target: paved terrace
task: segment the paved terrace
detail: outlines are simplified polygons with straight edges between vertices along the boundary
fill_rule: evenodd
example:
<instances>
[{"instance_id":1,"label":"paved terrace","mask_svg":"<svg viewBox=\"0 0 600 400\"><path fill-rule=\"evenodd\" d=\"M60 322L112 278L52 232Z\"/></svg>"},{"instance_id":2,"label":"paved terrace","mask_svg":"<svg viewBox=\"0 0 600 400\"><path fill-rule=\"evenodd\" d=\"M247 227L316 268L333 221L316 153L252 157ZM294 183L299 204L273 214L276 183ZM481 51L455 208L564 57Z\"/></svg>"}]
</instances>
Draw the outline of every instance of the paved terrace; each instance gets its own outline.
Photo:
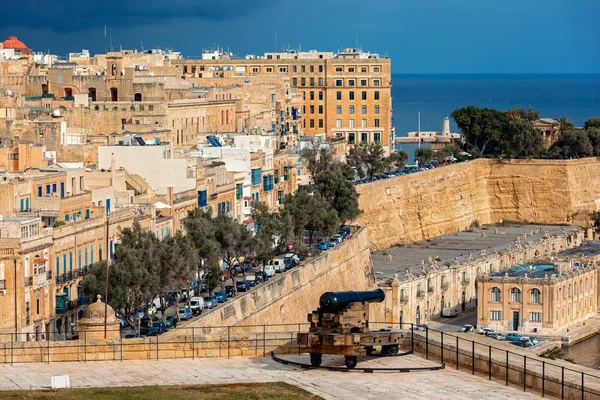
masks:
<instances>
[{"instance_id":1,"label":"paved terrace","mask_svg":"<svg viewBox=\"0 0 600 400\"><path fill-rule=\"evenodd\" d=\"M527 234L527 238L520 240L521 245L525 246L531 241L539 241L544 235L545 230L550 236L563 234L563 228L568 232L577 227L569 226L543 225L513 225L505 226L489 225L467 231L463 231L413 243L381 250L373 253L372 258L377 278L393 278L393 274L398 274L398 279L402 280L406 278L405 270L409 269L413 275L420 275L422 271L422 262L425 261L425 266L428 271L433 269L429 266L429 257L434 260L438 258L437 264L439 269L443 269L446 263L454 264L456 258L462 264L467 262L470 254L475 259L479 258L481 250L485 249L487 255L491 255L496 251L500 253L514 247L517 237Z\"/></svg>"},{"instance_id":2,"label":"paved terrace","mask_svg":"<svg viewBox=\"0 0 600 400\"><path fill-rule=\"evenodd\" d=\"M282 365L268 358L241 358L225 358L199 359L178 359L155 361L146 361L33 364L0 365L0 390L37 389L49 388L52 375L69 375L71 386L78 388L161 385L226 384L258 382L275 382L282 381L302 388L326 399L420 399L489 399L492 392L494 400L513 399L538 399L540 394L533 392L524 392L516 387L507 387L450 367L444 370L404 373L370 373L354 372L348 373L323 370L303 370L297 367ZM382 367L420 367L440 365L433 361L428 361L418 356L411 355L399 357L371 358L360 361L359 366ZM343 357L324 356L323 365L342 366ZM294 361L308 362L308 355L283 357Z\"/></svg>"}]
</instances>

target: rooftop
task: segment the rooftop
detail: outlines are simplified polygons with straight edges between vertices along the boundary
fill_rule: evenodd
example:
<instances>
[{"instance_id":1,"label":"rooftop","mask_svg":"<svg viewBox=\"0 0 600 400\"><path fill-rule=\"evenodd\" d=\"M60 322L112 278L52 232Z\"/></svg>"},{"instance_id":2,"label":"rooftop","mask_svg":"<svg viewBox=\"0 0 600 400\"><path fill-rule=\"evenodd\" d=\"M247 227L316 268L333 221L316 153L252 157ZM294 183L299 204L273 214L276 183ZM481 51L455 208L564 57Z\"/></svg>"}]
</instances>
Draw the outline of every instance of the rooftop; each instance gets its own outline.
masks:
<instances>
[{"instance_id":1,"label":"rooftop","mask_svg":"<svg viewBox=\"0 0 600 400\"><path fill-rule=\"evenodd\" d=\"M513 278L523 278L526 273L529 278L543 278L548 275L555 273L555 268L554 264L534 264L526 263L519 265L515 266L507 270L500 271L490 274L490 277L503 277L507 276Z\"/></svg>"},{"instance_id":2,"label":"rooftop","mask_svg":"<svg viewBox=\"0 0 600 400\"><path fill-rule=\"evenodd\" d=\"M581 246L574 248L565 250L560 252L558 256L562 258L567 257L577 257L581 256L588 257L594 257L600 255L600 242L590 241L585 240Z\"/></svg>"},{"instance_id":3,"label":"rooftop","mask_svg":"<svg viewBox=\"0 0 600 400\"><path fill-rule=\"evenodd\" d=\"M405 270L409 269L414 276L421 275L423 265L428 272L432 270L430 261L437 260L438 269L448 268L444 264L454 264L456 259L461 263L466 263L471 255L475 260L480 257L481 250L485 250L487 255L497 252L503 252L515 246L515 241L519 236L521 245L526 246L529 242L538 241L543 237L546 230L550 236L563 234L563 230L570 231L578 228L571 226L541 225L512 225L502 226L490 225L466 231L458 232L387 249L374 252L372 258L377 278L392 278L396 273L401 281L406 277ZM527 238L521 237L527 233Z\"/></svg>"}]
</instances>

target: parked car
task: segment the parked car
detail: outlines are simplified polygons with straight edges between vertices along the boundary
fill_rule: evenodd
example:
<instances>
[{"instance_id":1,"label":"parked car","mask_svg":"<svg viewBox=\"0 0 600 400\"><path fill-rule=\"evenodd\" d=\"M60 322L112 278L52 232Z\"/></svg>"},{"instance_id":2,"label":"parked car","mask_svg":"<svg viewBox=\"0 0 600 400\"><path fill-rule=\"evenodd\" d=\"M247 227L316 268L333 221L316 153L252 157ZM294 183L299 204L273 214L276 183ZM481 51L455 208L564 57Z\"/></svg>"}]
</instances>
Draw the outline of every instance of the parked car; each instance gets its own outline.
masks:
<instances>
[{"instance_id":1,"label":"parked car","mask_svg":"<svg viewBox=\"0 0 600 400\"><path fill-rule=\"evenodd\" d=\"M315 248L321 251L325 251L330 249L330 245L329 243L325 241L321 241L319 244L315 245Z\"/></svg>"},{"instance_id":2,"label":"parked car","mask_svg":"<svg viewBox=\"0 0 600 400\"><path fill-rule=\"evenodd\" d=\"M279 258L274 258L272 261L272 265L274 269L277 273L286 271L285 270L285 258L281 257L277 257Z\"/></svg>"},{"instance_id":3,"label":"parked car","mask_svg":"<svg viewBox=\"0 0 600 400\"><path fill-rule=\"evenodd\" d=\"M331 237L331 242L335 242L337 244L341 244L343 241L343 236L339 234L336 234Z\"/></svg>"},{"instance_id":4,"label":"parked car","mask_svg":"<svg viewBox=\"0 0 600 400\"><path fill-rule=\"evenodd\" d=\"M215 297L216 298L218 303L224 303L228 298L226 293L222 291L218 291L213 293L213 297Z\"/></svg>"},{"instance_id":5,"label":"parked car","mask_svg":"<svg viewBox=\"0 0 600 400\"><path fill-rule=\"evenodd\" d=\"M463 332L473 332L474 330L474 329L473 325L467 325L469 324L465 325L461 328L462 333Z\"/></svg>"},{"instance_id":6,"label":"parked car","mask_svg":"<svg viewBox=\"0 0 600 400\"><path fill-rule=\"evenodd\" d=\"M487 334L488 339L489 338L492 338L498 340L503 340L504 338L504 337L501 333L497 332L491 332Z\"/></svg>"},{"instance_id":7,"label":"parked car","mask_svg":"<svg viewBox=\"0 0 600 400\"><path fill-rule=\"evenodd\" d=\"M141 326L140 329L140 333L139 331L140 336L157 336L161 334L162 332L159 327L151 326Z\"/></svg>"},{"instance_id":8,"label":"parked car","mask_svg":"<svg viewBox=\"0 0 600 400\"><path fill-rule=\"evenodd\" d=\"M247 274L245 278L250 284L251 287L255 286L258 282L255 274Z\"/></svg>"},{"instance_id":9,"label":"parked car","mask_svg":"<svg viewBox=\"0 0 600 400\"><path fill-rule=\"evenodd\" d=\"M229 286L225 286L225 293L226 293L228 297L234 297L236 294L236 290L234 286L233 286L227 285Z\"/></svg>"},{"instance_id":10,"label":"parked car","mask_svg":"<svg viewBox=\"0 0 600 400\"><path fill-rule=\"evenodd\" d=\"M351 234L351 230L350 227L344 226L342 227L341 227L339 232L345 239L349 238Z\"/></svg>"},{"instance_id":11,"label":"parked car","mask_svg":"<svg viewBox=\"0 0 600 400\"><path fill-rule=\"evenodd\" d=\"M205 307L204 298L202 297L194 297L190 299L190 309L194 315L200 315Z\"/></svg>"},{"instance_id":12,"label":"parked car","mask_svg":"<svg viewBox=\"0 0 600 400\"><path fill-rule=\"evenodd\" d=\"M216 297L217 296L206 296L203 298L204 302L204 308L207 309L211 309L217 306L218 305L218 301Z\"/></svg>"},{"instance_id":13,"label":"parked car","mask_svg":"<svg viewBox=\"0 0 600 400\"><path fill-rule=\"evenodd\" d=\"M490 333L494 332L494 330L490 328L486 327L481 327L480 329L479 327L478 333L486 336Z\"/></svg>"},{"instance_id":14,"label":"parked car","mask_svg":"<svg viewBox=\"0 0 600 400\"><path fill-rule=\"evenodd\" d=\"M141 335L137 332L132 332L127 334L126 334L125 338L129 339L132 338L139 338L140 336Z\"/></svg>"},{"instance_id":15,"label":"parked car","mask_svg":"<svg viewBox=\"0 0 600 400\"><path fill-rule=\"evenodd\" d=\"M243 266L240 264L235 264L233 268L234 268L236 274L241 273L244 271Z\"/></svg>"},{"instance_id":16,"label":"parked car","mask_svg":"<svg viewBox=\"0 0 600 400\"><path fill-rule=\"evenodd\" d=\"M518 343L516 344L522 347L533 347L534 345L534 344L530 339L526 337L522 337L519 341L511 342L512 343Z\"/></svg>"},{"instance_id":17,"label":"parked car","mask_svg":"<svg viewBox=\"0 0 600 400\"><path fill-rule=\"evenodd\" d=\"M154 315L152 315L151 319L150 319L146 317L141 319L140 324L140 328L144 327L148 327L151 326L157 329L159 332L161 334L167 330L166 324L162 321L162 319Z\"/></svg>"},{"instance_id":18,"label":"parked car","mask_svg":"<svg viewBox=\"0 0 600 400\"><path fill-rule=\"evenodd\" d=\"M269 277L266 272L262 271L257 271L255 275L256 275L257 279L260 277L260 281L262 282L266 282L267 281Z\"/></svg>"},{"instance_id":19,"label":"parked car","mask_svg":"<svg viewBox=\"0 0 600 400\"><path fill-rule=\"evenodd\" d=\"M530 339L534 345L539 344L541 341L541 339L537 337L530 337Z\"/></svg>"},{"instance_id":20,"label":"parked car","mask_svg":"<svg viewBox=\"0 0 600 400\"><path fill-rule=\"evenodd\" d=\"M245 281L240 281L236 282L236 291L241 292L245 292L249 290L250 290L250 284L248 281L244 280Z\"/></svg>"},{"instance_id":21,"label":"parked car","mask_svg":"<svg viewBox=\"0 0 600 400\"><path fill-rule=\"evenodd\" d=\"M426 324L418 324L420 325L415 325L413 326L413 330L424 331L426 331L428 327Z\"/></svg>"},{"instance_id":22,"label":"parked car","mask_svg":"<svg viewBox=\"0 0 600 400\"><path fill-rule=\"evenodd\" d=\"M442 317L455 317L458 315L458 311L457 309L452 307L447 307L449 308L444 308L441 313Z\"/></svg>"},{"instance_id":23,"label":"parked car","mask_svg":"<svg viewBox=\"0 0 600 400\"><path fill-rule=\"evenodd\" d=\"M511 332L506 335L506 340L511 341L518 341L521 339L521 335L520 335L515 332Z\"/></svg>"},{"instance_id":24,"label":"parked car","mask_svg":"<svg viewBox=\"0 0 600 400\"><path fill-rule=\"evenodd\" d=\"M178 312L179 319L182 320L188 320L192 318L193 316L192 312L190 309L186 308L180 308Z\"/></svg>"},{"instance_id":25,"label":"parked car","mask_svg":"<svg viewBox=\"0 0 600 400\"><path fill-rule=\"evenodd\" d=\"M265 274L269 277L270 277L274 276L276 272L274 266L272 265L265 265L262 269Z\"/></svg>"},{"instance_id":26,"label":"parked car","mask_svg":"<svg viewBox=\"0 0 600 400\"><path fill-rule=\"evenodd\" d=\"M168 315L170 316L166 316L165 321L166 327L169 328L173 327L174 322L175 320L175 316L173 315Z\"/></svg>"}]
</instances>

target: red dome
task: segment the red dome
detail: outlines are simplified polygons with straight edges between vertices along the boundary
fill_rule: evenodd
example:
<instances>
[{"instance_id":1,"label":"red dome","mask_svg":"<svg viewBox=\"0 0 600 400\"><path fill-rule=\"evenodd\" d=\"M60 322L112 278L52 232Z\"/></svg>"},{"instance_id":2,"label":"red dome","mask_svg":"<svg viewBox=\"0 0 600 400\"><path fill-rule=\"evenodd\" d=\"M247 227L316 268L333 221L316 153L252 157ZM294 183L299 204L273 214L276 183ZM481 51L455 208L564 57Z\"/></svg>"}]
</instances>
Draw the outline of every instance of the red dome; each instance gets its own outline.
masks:
<instances>
[{"instance_id":1,"label":"red dome","mask_svg":"<svg viewBox=\"0 0 600 400\"><path fill-rule=\"evenodd\" d=\"M18 38L14 36L10 36L2 43L2 47L5 49L10 49L21 50L21 53L26 54L31 54L31 50L23 43L17 39Z\"/></svg>"}]
</instances>

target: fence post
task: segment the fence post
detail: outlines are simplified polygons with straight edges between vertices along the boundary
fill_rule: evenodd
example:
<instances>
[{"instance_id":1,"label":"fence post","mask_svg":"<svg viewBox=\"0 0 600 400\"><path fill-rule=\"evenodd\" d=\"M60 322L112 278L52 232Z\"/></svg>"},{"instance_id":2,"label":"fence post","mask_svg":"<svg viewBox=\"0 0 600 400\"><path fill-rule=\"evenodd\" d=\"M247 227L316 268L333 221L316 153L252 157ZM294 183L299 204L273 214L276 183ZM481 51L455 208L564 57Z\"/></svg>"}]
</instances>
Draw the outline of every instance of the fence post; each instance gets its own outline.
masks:
<instances>
[{"instance_id":1,"label":"fence post","mask_svg":"<svg viewBox=\"0 0 600 400\"><path fill-rule=\"evenodd\" d=\"M459 338L460 337L456 336L456 368L458 371L459 367Z\"/></svg>"},{"instance_id":2,"label":"fence post","mask_svg":"<svg viewBox=\"0 0 600 400\"><path fill-rule=\"evenodd\" d=\"M542 397L546 396L545 395L545 361L542 361Z\"/></svg>"},{"instance_id":3,"label":"fence post","mask_svg":"<svg viewBox=\"0 0 600 400\"><path fill-rule=\"evenodd\" d=\"M299 344L297 339L296 339L298 347L298 355L300 355L300 342ZM297 332L299 335L300 331L300 323L298 323L298 332Z\"/></svg>"},{"instance_id":4,"label":"fence post","mask_svg":"<svg viewBox=\"0 0 600 400\"><path fill-rule=\"evenodd\" d=\"M195 359L195 327L192 327L192 358Z\"/></svg>"},{"instance_id":5,"label":"fence post","mask_svg":"<svg viewBox=\"0 0 600 400\"><path fill-rule=\"evenodd\" d=\"M490 344L489 348L488 359L488 379L491 380L492 378L492 348Z\"/></svg>"},{"instance_id":6,"label":"fence post","mask_svg":"<svg viewBox=\"0 0 600 400\"><path fill-rule=\"evenodd\" d=\"M508 386L509 382L509 351L506 351L506 365L505 363L506 370L506 378L505 376L506 382L506 386Z\"/></svg>"},{"instance_id":7,"label":"fence post","mask_svg":"<svg viewBox=\"0 0 600 400\"><path fill-rule=\"evenodd\" d=\"M443 365L444 361L444 332L441 332L441 362Z\"/></svg>"},{"instance_id":8,"label":"fence post","mask_svg":"<svg viewBox=\"0 0 600 400\"><path fill-rule=\"evenodd\" d=\"M562 369L561 382L561 399L564 399L564 372L565 368L563 365Z\"/></svg>"},{"instance_id":9,"label":"fence post","mask_svg":"<svg viewBox=\"0 0 600 400\"><path fill-rule=\"evenodd\" d=\"M230 358L230 326L228 326L227 329L227 358Z\"/></svg>"},{"instance_id":10,"label":"fence post","mask_svg":"<svg viewBox=\"0 0 600 400\"><path fill-rule=\"evenodd\" d=\"M47 341L47 361L49 365L50 363L50 334L48 334Z\"/></svg>"},{"instance_id":11,"label":"fence post","mask_svg":"<svg viewBox=\"0 0 600 400\"><path fill-rule=\"evenodd\" d=\"M585 393L584 386L584 372L581 372L581 382L582 400L584 400Z\"/></svg>"},{"instance_id":12,"label":"fence post","mask_svg":"<svg viewBox=\"0 0 600 400\"><path fill-rule=\"evenodd\" d=\"M87 362L87 331L82 332L84 333L83 342L84 340L84 362Z\"/></svg>"},{"instance_id":13,"label":"fence post","mask_svg":"<svg viewBox=\"0 0 600 400\"><path fill-rule=\"evenodd\" d=\"M11 365L14 365L14 342L16 338L17 332L15 332L13 337L12 333L11 336ZM16 316L15 317L16 319Z\"/></svg>"},{"instance_id":14,"label":"fence post","mask_svg":"<svg viewBox=\"0 0 600 400\"><path fill-rule=\"evenodd\" d=\"M411 323L411 354L414 354L414 325L415 324Z\"/></svg>"},{"instance_id":15,"label":"fence post","mask_svg":"<svg viewBox=\"0 0 600 400\"><path fill-rule=\"evenodd\" d=\"M428 332L429 330L428 325L425 330L426 330L426 359L429 359L428 349L429 347L429 337Z\"/></svg>"},{"instance_id":16,"label":"fence post","mask_svg":"<svg viewBox=\"0 0 600 400\"><path fill-rule=\"evenodd\" d=\"M263 357L266 357L266 325L263 324Z\"/></svg>"},{"instance_id":17,"label":"fence post","mask_svg":"<svg viewBox=\"0 0 600 400\"><path fill-rule=\"evenodd\" d=\"M527 358L524 354L523 374L523 390L526 391L526 364Z\"/></svg>"},{"instance_id":18,"label":"fence post","mask_svg":"<svg viewBox=\"0 0 600 400\"><path fill-rule=\"evenodd\" d=\"M475 343L476 342L472 341L472 375L474 375L475 371Z\"/></svg>"},{"instance_id":19,"label":"fence post","mask_svg":"<svg viewBox=\"0 0 600 400\"><path fill-rule=\"evenodd\" d=\"M156 350L157 362L159 359L159 337L157 334L156 339Z\"/></svg>"}]
</instances>

